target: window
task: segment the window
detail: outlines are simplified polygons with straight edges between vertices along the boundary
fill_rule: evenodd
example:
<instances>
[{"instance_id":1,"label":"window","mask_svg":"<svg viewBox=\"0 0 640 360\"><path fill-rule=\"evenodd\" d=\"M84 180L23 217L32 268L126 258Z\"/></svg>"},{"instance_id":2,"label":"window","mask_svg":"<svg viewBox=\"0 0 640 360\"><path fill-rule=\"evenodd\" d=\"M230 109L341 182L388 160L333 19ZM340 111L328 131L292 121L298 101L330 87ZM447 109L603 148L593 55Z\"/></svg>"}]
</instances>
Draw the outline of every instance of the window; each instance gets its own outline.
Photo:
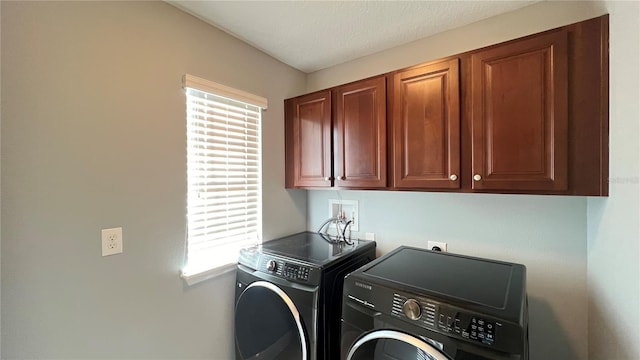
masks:
<instances>
[{"instance_id":1,"label":"window","mask_svg":"<svg viewBox=\"0 0 640 360\"><path fill-rule=\"evenodd\" d=\"M183 271L183 276L189 284L197 282L233 269L237 261L239 249L259 242L261 231L261 110L267 106L266 99L186 74L183 80L186 95L187 113L187 263Z\"/></svg>"}]
</instances>

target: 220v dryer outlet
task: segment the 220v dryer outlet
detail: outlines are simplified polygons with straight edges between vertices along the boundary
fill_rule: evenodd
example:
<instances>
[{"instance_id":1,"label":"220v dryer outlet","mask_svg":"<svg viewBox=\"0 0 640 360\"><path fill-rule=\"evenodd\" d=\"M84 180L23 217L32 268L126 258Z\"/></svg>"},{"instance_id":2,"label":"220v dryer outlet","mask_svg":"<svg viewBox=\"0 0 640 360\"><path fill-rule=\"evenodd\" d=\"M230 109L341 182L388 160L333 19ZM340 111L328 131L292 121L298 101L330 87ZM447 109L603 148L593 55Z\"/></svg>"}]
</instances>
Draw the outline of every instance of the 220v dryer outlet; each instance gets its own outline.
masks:
<instances>
[{"instance_id":1,"label":"220v dryer outlet","mask_svg":"<svg viewBox=\"0 0 640 360\"><path fill-rule=\"evenodd\" d=\"M123 252L122 229L121 227L118 228L102 229L101 236L102 234L102 256L114 255Z\"/></svg>"}]
</instances>

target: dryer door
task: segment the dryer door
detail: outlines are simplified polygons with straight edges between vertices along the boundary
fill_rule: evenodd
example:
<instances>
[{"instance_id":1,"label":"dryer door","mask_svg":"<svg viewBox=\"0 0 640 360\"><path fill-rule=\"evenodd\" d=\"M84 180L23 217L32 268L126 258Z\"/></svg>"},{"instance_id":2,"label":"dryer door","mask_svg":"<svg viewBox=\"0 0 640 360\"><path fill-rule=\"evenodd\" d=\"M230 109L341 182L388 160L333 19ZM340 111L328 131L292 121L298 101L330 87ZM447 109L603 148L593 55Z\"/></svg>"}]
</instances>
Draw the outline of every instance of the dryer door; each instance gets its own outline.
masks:
<instances>
[{"instance_id":1,"label":"dryer door","mask_svg":"<svg viewBox=\"0 0 640 360\"><path fill-rule=\"evenodd\" d=\"M258 281L250 284L242 293L237 300L235 314L235 336L236 348L241 360L251 360L255 359L266 360L308 360L307 346L308 342L302 324L300 314L290 297L279 287L271 283L263 281Z\"/></svg>"},{"instance_id":2,"label":"dryer door","mask_svg":"<svg viewBox=\"0 0 640 360\"><path fill-rule=\"evenodd\" d=\"M420 338L397 331L391 330L376 330L365 335L356 341L352 346L348 353L346 360L450 360L452 359L434 346Z\"/></svg>"}]
</instances>

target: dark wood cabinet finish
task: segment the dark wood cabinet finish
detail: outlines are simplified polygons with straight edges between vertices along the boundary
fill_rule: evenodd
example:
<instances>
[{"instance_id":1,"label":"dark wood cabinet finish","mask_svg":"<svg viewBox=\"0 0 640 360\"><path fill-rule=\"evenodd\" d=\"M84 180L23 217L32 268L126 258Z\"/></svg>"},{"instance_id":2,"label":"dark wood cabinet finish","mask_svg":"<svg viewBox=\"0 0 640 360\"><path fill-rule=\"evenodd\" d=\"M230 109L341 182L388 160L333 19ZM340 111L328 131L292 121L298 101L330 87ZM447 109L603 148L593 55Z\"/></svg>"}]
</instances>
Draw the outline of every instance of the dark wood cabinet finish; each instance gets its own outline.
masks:
<instances>
[{"instance_id":1,"label":"dark wood cabinet finish","mask_svg":"<svg viewBox=\"0 0 640 360\"><path fill-rule=\"evenodd\" d=\"M319 188L330 187L370 189L387 187L387 134L386 111L386 77L380 76L290 99L285 100L285 184L287 188Z\"/></svg>"},{"instance_id":2,"label":"dark wood cabinet finish","mask_svg":"<svg viewBox=\"0 0 640 360\"><path fill-rule=\"evenodd\" d=\"M386 141L387 137L386 128L386 86L384 77L378 77L338 87L334 90L335 104L334 119L334 164L335 186L353 188L385 188L387 184L386 180L387 170Z\"/></svg>"},{"instance_id":3,"label":"dark wood cabinet finish","mask_svg":"<svg viewBox=\"0 0 640 360\"><path fill-rule=\"evenodd\" d=\"M599 17L467 53L461 55L462 93L462 190L473 192L545 194L596 196L608 196L609 120L608 110L609 88L609 59L608 48L609 16ZM512 96L512 86L520 90L524 103L513 99L509 102L520 104L511 111L492 87L492 80L503 81L497 88L507 96ZM516 73L504 80L499 80L500 74L485 74L499 68L492 65L481 66L480 63L490 64L497 60L491 56L491 52L499 58L505 58L507 71ZM539 82L531 80L531 76L508 67L517 64L523 67L527 62L530 73L538 73ZM527 125L522 129L510 128L509 115L513 111L517 119ZM566 50L566 70L551 69L543 70L558 63L562 68L565 57L558 57ZM522 60L518 56L518 46L525 49ZM501 134L501 125L509 130L506 136ZM476 174L481 176L481 181L472 180ZM491 113L492 107L499 110L498 115ZM519 85L529 82L528 87ZM481 76L486 76L481 80L475 80ZM566 121L563 115L566 110Z\"/></svg>"},{"instance_id":4,"label":"dark wood cabinet finish","mask_svg":"<svg viewBox=\"0 0 640 360\"><path fill-rule=\"evenodd\" d=\"M459 61L458 58L396 72L392 75L392 114L391 121L393 129L392 142L392 154L393 166L392 187L400 189L456 189L460 187L460 134Z\"/></svg>"},{"instance_id":5,"label":"dark wood cabinet finish","mask_svg":"<svg viewBox=\"0 0 640 360\"><path fill-rule=\"evenodd\" d=\"M607 196L609 187L609 49L609 16L605 15L600 17L568 26L569 40L569 189L567 193L573 195Z\"/></svg>"},{"instance_id":6,"label":"dark wood cabinet finish","mask_svg":"<svg viewBox=\"0 0 640 360\"><path fill-rule=\"evenodd\" d=\"M332 183L332 144L331 91L321 91L285 101L285 166L286 175L285 180L287 188L304 187L330 187Z\"/></svg>"},{"instance_id":7,"label":"dark wood cabinet finish","mask_svg":"<svg viewBox=\"0 0 640 360\"><path fill-rule=\"evenodd\" d=\"M471 54L471 79L472 175L472 188L484 190L566 190L568 185L568 129L567 94L568 72L567 32L561 31L515 42Z\"/></svg>"},{"instance_id":8,"label":"dark wood cabinet finish","mask_svg":"<svg viewBox=\"0 0 640 360\"><path fill-rule=\"evenodd\" d=\"M600 17L397 71L285 101L286 183L287 188L316 188L333 186L343 188L600 196L608 196L609 138L609 59L608 48L609 16Z\"/></svg>"}]
</instances>

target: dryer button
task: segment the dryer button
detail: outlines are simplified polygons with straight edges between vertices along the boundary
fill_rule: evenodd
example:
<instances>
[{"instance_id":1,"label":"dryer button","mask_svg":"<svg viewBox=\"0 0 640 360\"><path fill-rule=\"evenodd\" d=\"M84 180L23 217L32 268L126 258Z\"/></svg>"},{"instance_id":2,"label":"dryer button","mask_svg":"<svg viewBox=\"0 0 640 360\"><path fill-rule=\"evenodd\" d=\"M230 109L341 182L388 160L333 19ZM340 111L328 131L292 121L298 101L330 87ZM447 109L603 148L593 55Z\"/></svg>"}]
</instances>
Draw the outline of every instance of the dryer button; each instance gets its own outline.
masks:
<instances>
[{"instance_id":1,"label":"dryer button","mask_svg":"<svg viewBox=\"0 0 640 360\"><path fill-rule=\"evenodd\" d=\"M409 319L413 320L417 320L420 318L421 314L421 307L419 303L415 300L414 299L410 299L406 301L405 301L403 305L403 312Z\"/></svg>"},{"instance_id":2,"label":"dryer button","mask_svg":"<svg viewBox=\"0 0 640 360\"><path fill-rule=\"evenodd\" d=\"M277 270L277 262L274 260L269 260L267 263L267 270L273 272Z\"/></svg>"}]
</instances>

